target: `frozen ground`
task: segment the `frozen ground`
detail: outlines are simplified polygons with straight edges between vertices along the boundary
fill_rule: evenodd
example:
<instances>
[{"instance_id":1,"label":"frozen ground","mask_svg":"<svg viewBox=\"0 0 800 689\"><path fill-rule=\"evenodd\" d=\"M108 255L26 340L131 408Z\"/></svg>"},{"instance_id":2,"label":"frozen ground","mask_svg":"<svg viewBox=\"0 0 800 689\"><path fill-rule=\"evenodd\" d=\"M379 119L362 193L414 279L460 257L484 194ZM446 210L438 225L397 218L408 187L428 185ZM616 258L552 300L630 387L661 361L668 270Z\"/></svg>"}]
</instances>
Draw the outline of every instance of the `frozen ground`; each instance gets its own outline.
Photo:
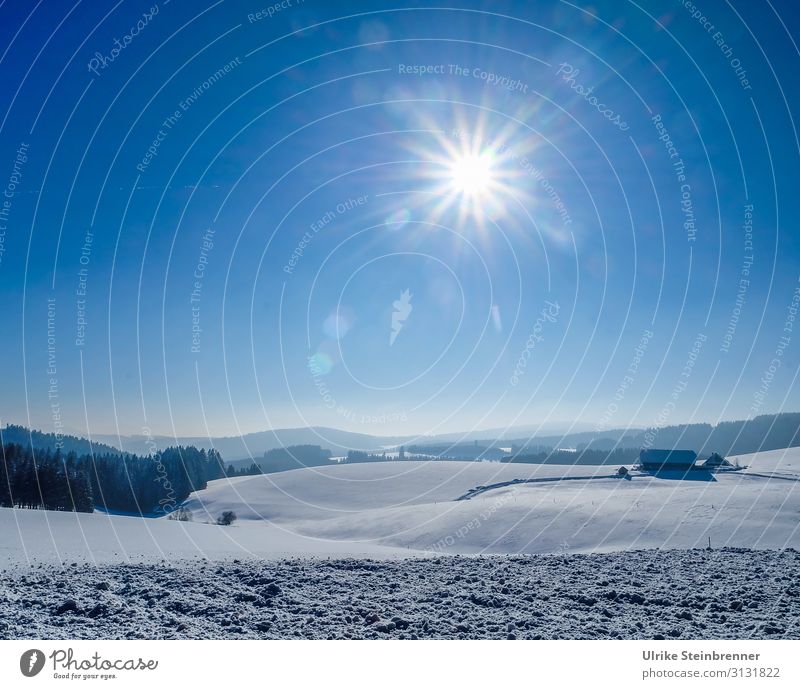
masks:
<instances>
[{"instance_id":1,"label":"frozen ground","mask_svg":"<svg viewBox=\"0 0 800 689\"><path fill-rule=\"evenodd\" d=\"M800 548L800 447L737 458L744 471L693 476L696 480L681 480L673 476L634 476L629 480L608 477L617 467L447 462L399 462L333 466L217 481L186 500L194 521L189 523L108 515L0 509L0 565L73 562L108 563L196 558L227 559L234 557L283 558L297 555L386 558L440 554L583 553L652 548L685 548L726 546L763 549ZM240 519L230 528L212 524L223 510L233 509ZM462 499L481 486L474 498Z\"/></svg>"},{"instance_id":2,"label":"frozen ground","mask_svg":"<svg viewBox=\"0 0 800 689\"><path fill-rule=\"evenodd\" d=\"M51 564L3 571L0 580L0 638L402 638L630 638L645 639L800 638L800 552L727 550L636 551L593 555L445 557L429 559L311 559L129 564L94 566L82 564L62 568Z\"/></svg>"}]
</instances>

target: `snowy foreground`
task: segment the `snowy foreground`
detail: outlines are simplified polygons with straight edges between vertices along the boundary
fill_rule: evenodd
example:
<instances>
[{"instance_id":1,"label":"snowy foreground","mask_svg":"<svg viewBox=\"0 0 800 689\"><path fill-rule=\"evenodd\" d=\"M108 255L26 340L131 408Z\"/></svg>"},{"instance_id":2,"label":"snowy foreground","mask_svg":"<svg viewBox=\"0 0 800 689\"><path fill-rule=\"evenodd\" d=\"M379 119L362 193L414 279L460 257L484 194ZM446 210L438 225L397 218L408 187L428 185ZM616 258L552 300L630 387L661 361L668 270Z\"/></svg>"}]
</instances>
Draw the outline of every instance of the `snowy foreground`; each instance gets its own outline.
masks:
<instances>
[{"instance_id":1,"label":"snowy foreground","mask_svg":"<svg viewBox=\"0 0 800 689\"><path fill-rule=\"evenodd\" d=\"M725 550L641 551L596 555L447 557L397 560L309 559L132 565L58 567L49 565L4 574L0 580L0 635L5 638L491 638L503 639L606 638L659 639L800 638L800 552Z\"/></svg>"},{"instance_id":2,"label":"snowy foreground","mask_svg":"<svg viewBox=\"0 0 800 689\"><path fill-rule=\"evenodd\" d=\"M211 482L207 489L193 494L184 505L192 512L192 522L111 515L0 509L0 566L46 563L139 563L193 559L228 560L235 557L282 558L297 556L391 558L440 554L552 554L603 552L655 548L686 548L727 546L762 549L800 548L800 447L737 458L745 470L695 476L696 480L636 475L629 481L611 476L617 467L448 462L399 462L332 466ZM231 527L220 527L213 523L224 510L234 510L239 520Z\"/></svg>"}]
</instances>

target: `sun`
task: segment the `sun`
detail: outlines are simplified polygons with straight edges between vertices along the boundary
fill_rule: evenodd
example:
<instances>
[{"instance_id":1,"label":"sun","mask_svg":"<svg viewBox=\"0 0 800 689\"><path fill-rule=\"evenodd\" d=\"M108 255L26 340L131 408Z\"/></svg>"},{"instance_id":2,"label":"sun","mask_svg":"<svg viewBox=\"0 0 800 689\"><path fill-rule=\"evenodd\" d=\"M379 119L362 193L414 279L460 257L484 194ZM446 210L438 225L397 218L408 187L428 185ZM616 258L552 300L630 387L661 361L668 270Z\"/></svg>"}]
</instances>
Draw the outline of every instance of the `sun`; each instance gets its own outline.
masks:
<instances>
[{"instance_id":1,"label":"sun","mask_svg":"<svg viewBox=\"0 0 800 689\"><path fill-rule=\"evenodd\" d=\"M442 130L440 122L423 122L434 137L432 142L426 138L414 141L408 146L418 164L415 176L431 182L426 189L420 189L417 204L420 213L425 213L427 221L449 223L461 230L481 232L506 217L512 201L518 202L524 191L526 183L513 163L517 158L509 154L508 140L512 135L512 131L500 130L488 136L483 122L469 124L457 118L451 127Z\"/></svg>"},{"instance_id":2,"label":"sun","mask_svg":"<svg viewBox=\"0 0 800 689\"><path fill-rule=\"evenodd\" d=\"M493 185L494 180L491 157L487 154L470 154L462 154L450 163L449 168L450 182L454 191L458 192L464 195L473 197L485 195L489 192Z\"/></svg>"}]
</instances>

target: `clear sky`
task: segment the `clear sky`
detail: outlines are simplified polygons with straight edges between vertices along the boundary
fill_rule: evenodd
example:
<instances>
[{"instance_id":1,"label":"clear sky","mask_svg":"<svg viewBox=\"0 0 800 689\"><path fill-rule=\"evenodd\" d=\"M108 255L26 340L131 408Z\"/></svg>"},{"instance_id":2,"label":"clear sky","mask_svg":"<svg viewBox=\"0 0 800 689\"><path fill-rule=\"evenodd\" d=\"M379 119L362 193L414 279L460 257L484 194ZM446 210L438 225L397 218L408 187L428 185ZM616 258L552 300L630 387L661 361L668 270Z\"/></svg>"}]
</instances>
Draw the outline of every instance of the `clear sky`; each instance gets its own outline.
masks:
<instances>
[{"instance_id":1,"label":"clear sky","mask_svg":"<svg viewBox=\"0 0 800 689\"><path fill-rule=\"evenodd\" d=\"M576 423L603 428L728 419L800 408L796 379L800 334L792 320L799 294L797 85L799 13L793 2L451 2L448 10L422 0L409 9L399 2L195 2L45 3L7 2L0 7L0 189L0 296L3 306L1 420L66 431L227 435L276 427L322 425L376 434L431 433L524 424Z\"/></svg>"}]
</instances>

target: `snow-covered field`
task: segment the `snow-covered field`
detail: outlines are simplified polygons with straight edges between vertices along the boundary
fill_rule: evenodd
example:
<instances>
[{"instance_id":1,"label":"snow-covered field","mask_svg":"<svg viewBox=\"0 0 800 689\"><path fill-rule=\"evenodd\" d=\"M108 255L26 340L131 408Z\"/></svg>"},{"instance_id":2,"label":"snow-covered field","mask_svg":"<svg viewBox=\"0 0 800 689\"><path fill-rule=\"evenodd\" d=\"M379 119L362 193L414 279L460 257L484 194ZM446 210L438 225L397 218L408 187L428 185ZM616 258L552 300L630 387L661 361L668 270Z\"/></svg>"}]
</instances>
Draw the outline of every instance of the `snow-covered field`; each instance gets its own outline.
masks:
<instances>
[{"instance_id":1,"label":"snow-covered field","mask_svg":"<svg viewBox=\"0 0 800 689\"><path fill-rule=\"evenodd\" d=\"M788 450L734 458L747 470L693 475L696 480L638 475L629 480L609 477L617 467L443 462L335 466L215 482L186 502L196 521L211 521L224 509L233 509L244 522L269 523L303 535L428 552L491 553L539 553L607 551L634 548L688 548L707 545L755 548L800 547L800 447ZM489 487L470 499L457 500L479 486Z\"/></svg>"},{"instance_id":2,"label":"snow-covered field","mask_svg":"<svg viewBox=\"0 0 800 689\"><path fill-rule=\"evenodd\" d=\"M614 467L435 462L344 465L217 481L185 501L193 521L25 510L0 509L0 635L14 638L797 638L800 615L800 448L737 458L746 470L693 475L695 480L635 475L629 480L613 477ZM232 527L213 524L222 511L230 509L240 517ZM471 556L430 558L431 553Z\"/></svg>"},{"instance_id":3,"label":"snow-covered field","mask_svg":"<svg viewBox=\"0 0 800 689\"><path fill-rule=\"evenodd\" d=\"M385 558L436 553L491 554L602 552L643 548L682 548L726 546L767 549L800 546L800 447L737 458L746 470L696 476L699 480L634 475L630 481L610 476L617 467L508 464L464 462L399 462L331 466L212 482L207 489L191 495L185 505L192 513L192 523L101 514L82 514L0 509L0 563L53 562L106 562L245 557L278 558L295 555L371 557ZM222 511L232 509L239 518L233 527L219 527L212 523Z\"/></svg>"},{"instance_id":4,"label":"snow-covered field","mask_svg":"<svg viewBox=\"0 0 800 689\"><path fill-rule=\"evenodd\" d=\"M800 634L800 553L793 551L672 550L561 556L501 556L392 559L321 559L265 560L61 567L47 565L0 576L0 636L7 638L307 638L485 638L508 639L564 638L709 639L798 638Z\"/></svg>"}]
</instances>

